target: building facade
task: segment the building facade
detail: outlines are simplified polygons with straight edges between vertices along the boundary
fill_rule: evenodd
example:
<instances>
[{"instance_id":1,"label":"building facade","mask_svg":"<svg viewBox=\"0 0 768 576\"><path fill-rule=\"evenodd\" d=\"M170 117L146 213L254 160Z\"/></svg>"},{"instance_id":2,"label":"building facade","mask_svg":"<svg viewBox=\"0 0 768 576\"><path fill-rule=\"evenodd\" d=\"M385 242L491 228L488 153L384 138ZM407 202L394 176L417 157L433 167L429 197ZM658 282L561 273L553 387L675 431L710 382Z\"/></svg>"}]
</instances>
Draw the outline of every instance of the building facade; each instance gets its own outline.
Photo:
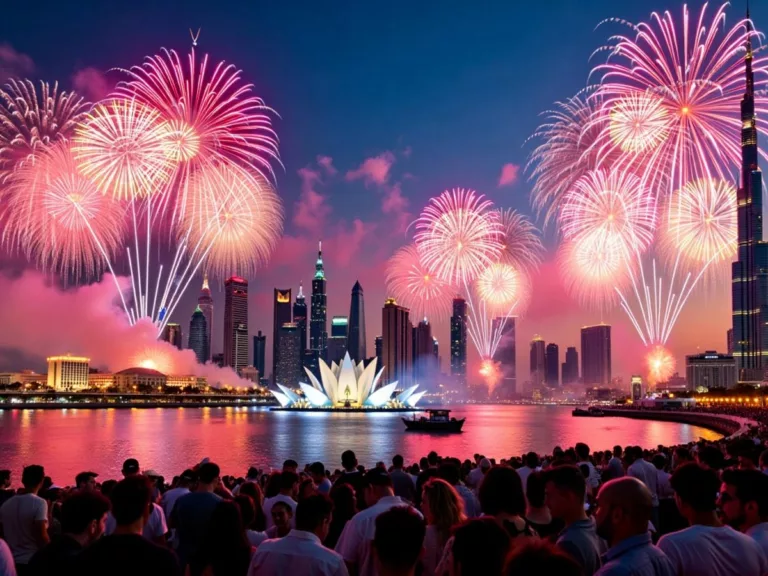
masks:
<instances>
[{"instance_id":1,"label":"building facade","mask_svg":"<svg viewBox=\"0 0 768 576\"><path fill-rule=\"evenodd\" d=\"M314 351L314 355L309 355L308 358L314 358L314 363L315 370L319 370L317 367L317 358L326 359L327 353L327 283L324 271L324 266L322 258L322 247L320 242L318 252L318 256L315 267L315 273L312 282L312 289L310 319L310 339L309 350Z\"/></svg>"},{"instance_id":2,"label":"building facade","mask_svg":"<svg viewBox=\"0 0 768 576\"><path fill-rule=\"evenodd\" d=\"M289 322L282 325L278 334L278 340L280 344L275 351L277 359L275 378L276 383L293 388L297 388L301 377L301 349L300 334L296 323Z\"/></svg>"},{"instance_id":3,"label":"building facade","mask_svg":"<svg viewBox=\"0 0 768 576\"><path fill-rule=\"evenodd\" d=\"M248 282L243 278L233 276L225 281L224 355L224 363L239 373L242 368L248 365Z\"/></svg>"},{"instance_id":4,"label":"building facade","mask_svg":"<svg viewBox=\"0 0 768 576\"><path fill-rule=\"evenodd\" d=\"M708 388L732 388L737 382L736 361L732 355L720 354L715 351L705 351L705 353L686 356L686 380L689 389L694 390L700 387Z\"/></svg>"},{"instance_id":5,"label":"building facade","mask_svg":"<svg viewBox=\"0 0 768 576\"><path fill-rule=\"evenodd\" d=\"M273 368L272 373L273 385L277 382L277 374L278 352L281 345L280 339L281 329L284 324L292 322L291 295L291 289L279 289L275 288L273 298Z\"/></svg>"},{"instance_id":6,"label":"building facade","mask_svg":"<svg viewBox=\"0 0 768 576\"><path fill-rule=\"evenodd\" d=\"M565 360L562 365L562 371L561 376L563 386L577 383L579 379L578 353L575 347L567 347L565 355Z\"/></svg>"},{"instance_id":7,"label":"building facade","mask_svg":"<svg viewBox=\"0 0 768 576\"><path fill-rule=\"evenodd\" d=\"M260 331L258 331L257 335L253 337L253 365L259 372L261 378L266 378L265 369L266 347L266 336Z\"/></svg>"},{"instance_id":8,"label":"building facade","mask_svg":"<svg viewBox=\"0 0 768 576\"><path fill-rule=\"evenodd\" d=\"M418 325L413 328L413 334L412 341L413 349L412 353L413 359L413 371L414 383L419 383L423 389L427 381L436 375L436 364L434 352L434 340L432 334L432 326L425 317Z\"/></svg>"},{"instance_id":9,"label":"building facade","mask_svg":"<svg viewBox=\"0 0 768 576\"><path fill-rule=\"evenodd\" d=\"M374 341L375 349L375 356L377 360L377 370L380 370L383 365L383 340L382 336L376 336Z\"/></svg>"},{"instance_id":10,"label":"building facade","mask_svg":"<svg viewBox=\"0 0 768 576\"><path fill-rule=\"evenodd\" d=\"M643 396L642 387L642 377L638 375L632 375L631 380L631 397L634 403L641 400Z\"/></svg>"},{"instance_id":11,"label":"building facade","mask_svg":"<svg viewBox=\"0 0 768 576\"><path fill-rule=\"evenodd\" d=\"M546 382L546 357L545 342L540 336L536 335L530 343L530 379L531 383L534 388L539 388Z\"/></svg>"},{"instance_id":12,"label":"building facade","mask_svg":"<svg viewBox=\"0 0 768 576\"><path fill-rule=\"evenodd\" d=\"M181 325L178 323L172 323L168 322L163 331L162 339L179 349L183 349L183 334Z\"/></svg>"},{"instance_id":13,"label":"building facade","mask_svg":"<svg viewBox=\"0 0 768 576\"><path fill-rule=\"evenodd\" d=\"M581 370L583 383L587 386L608 386L611 382L611 326L606 324L601 324L593 326L588 326L581 329Z\"/></svg>"},{"instance_id":14,"label":"building facade","mask_svg":"<svg viewBox=\"0 0 768 576\"><path fill-rule=\"evenodd\" d=\"M198 306L205 316L206 322L206 337L208 344L208 351L209 355L206 360L212 359L214 316L214 303L208 281L207 273L204 273L202 288L198 297Z\"/></svg>"},{"instance_id":15,"label":"building facade","mask_svg":"<svg viewBox=\"0 0 768 576\"><path fill-rule=\"evenodd\" d=\"M333 316L331 322L331 334L328 340L328 356L327 360L329 363L336 362L338 365L342 361L347 350L348 342L347 336L348 334L348 318L344 316Z\"/></svg>"},{"instance_id":16,"label":"building facade","mask_svg":"<svg viewBox=\"0 0 768 576\"><path fill-rule=\"evenodd\" d=\"M58 390L82 390L88 388L89 358L66 355L64 356L55 356L47 358L48 367L47 382L48 387Z\"/></svg>"},{"instance_id":17,"label":"building facade","mask_svg":"<svg viewBox=\"0 0 768 576\"><path fill-rule=\"evenodd\" d=\"M300 283L300 287L293 306L293 317L292 321L296 324L299 334L301 349L300 357L302 357L307 348L307 306L305 301L305 297L303 293L303 283Z\"/></svg>"},{"instance_id":18,"label":"building facade","mask_svg":"<svg viewBox=\"0 0 768 576\"><path fill-rule=\"evenodd\" d=\"M462 298L455 298L453 301L453 313L450 320L451 374L457 384L461 387L466 389L467 383L467 306L466 301Z\"/></svg>"},{"instance_id":19,"label":"building facade","mask_svg":"<svg viewBox=\"0 0 768 576\"><path fill-rule=\"evenodd\" d=\"M560 381L560 376L559 371L560 367L559 354L559 349L558 345L554 343L547 344L545 353L546 359L545 379L547 386L554 388L559 387Z\"/></svg>"},{"instance_id":20,"label":"building facade","mask_svg":"<svg viewBox=\"0 0 768 576\"><path fill-rule=\"evenodd\" d=\"M198 362L204 364L210 357L210 347L208 339L209 332L205 315L198 305L190 320L189 337L189 348L194 352Z\"/></svg>"},{"instance_id":21,"label":"building facade","mask_svg":"<svg viewBox=\"0 0 768 576\"><path fill-rule=\"evenodd\" d=\"M393 298L388 298L382 310L382 351L384 371L381 380L382 384L397 382L400 389L405 389L411 386L412 366L412 338L413 328L409 318L409 309L399 306Z\"/></svg>"},{"instance_id":22,"label":"building facade","mask_svg":"<svg viewBox=\"0 0 768 576\"><path fill-rule=\"evenodd\" d=\"M351 294L350 310L348 319L348 349L352 360L358 362L367 358L364 294L362 287L357 280L352 289Z\"/></svg>"},{"instance_id":23,"label":"building facade","mask_svg":"<svg viewBox=\"0 0 768 576\"><path fill-rule=\"evenodd\" d=\"M493 360L499 363L499 367L501 372L501 380L498 385L497 392L500 397L508 397L517 394L516 363L516 317L498 317L493 319L493 333L500 333L501 337L497 348L493 356Z\"/></svg>"}]
</instances>

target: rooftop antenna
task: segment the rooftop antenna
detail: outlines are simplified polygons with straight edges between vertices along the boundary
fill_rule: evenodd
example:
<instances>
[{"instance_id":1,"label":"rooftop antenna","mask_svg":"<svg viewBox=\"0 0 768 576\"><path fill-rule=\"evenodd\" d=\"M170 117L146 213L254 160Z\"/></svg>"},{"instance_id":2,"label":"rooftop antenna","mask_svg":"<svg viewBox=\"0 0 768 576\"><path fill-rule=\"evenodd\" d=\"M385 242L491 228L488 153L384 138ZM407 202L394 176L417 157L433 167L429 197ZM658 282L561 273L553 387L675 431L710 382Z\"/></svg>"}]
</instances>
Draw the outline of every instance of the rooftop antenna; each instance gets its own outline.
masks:
<instances>
[{"instance_id":1,"label":"rooftop antenna","mask_svg":"<svg viewBox=\"0 0 768 576\"><path fill-rule=\"evenodd\" d=\"M196 47L199 36L200 36L201 28L198 28L197 32L193 33L192 29L190 27L189 31L192 41L193 48L194 47Z\"/></svg>"}]
</instances>

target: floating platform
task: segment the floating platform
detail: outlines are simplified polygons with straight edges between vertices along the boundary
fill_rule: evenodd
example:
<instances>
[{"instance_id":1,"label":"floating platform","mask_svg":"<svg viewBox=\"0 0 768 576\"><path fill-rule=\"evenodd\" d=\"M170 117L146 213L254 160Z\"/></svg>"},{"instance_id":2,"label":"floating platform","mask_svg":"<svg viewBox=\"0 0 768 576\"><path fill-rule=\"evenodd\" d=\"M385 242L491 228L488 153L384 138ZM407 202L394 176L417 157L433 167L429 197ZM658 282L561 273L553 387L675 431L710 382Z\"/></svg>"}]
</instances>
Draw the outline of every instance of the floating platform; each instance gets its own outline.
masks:
<instances>
[{"instance_id":1,"label":"floating platform","mask_svg":"<svg viewBox=\"0 0 768 576\"><path fill-rule=\"evenodd\" d=\"M295 407L281 407L271 407L270 411L306 412L325 412L348 413L353 413L357 412L364 413L382 413L417 412L421 409L411 407L395 408L354 407L313 407L309 408Z\"/></svg>"}]
</instances>

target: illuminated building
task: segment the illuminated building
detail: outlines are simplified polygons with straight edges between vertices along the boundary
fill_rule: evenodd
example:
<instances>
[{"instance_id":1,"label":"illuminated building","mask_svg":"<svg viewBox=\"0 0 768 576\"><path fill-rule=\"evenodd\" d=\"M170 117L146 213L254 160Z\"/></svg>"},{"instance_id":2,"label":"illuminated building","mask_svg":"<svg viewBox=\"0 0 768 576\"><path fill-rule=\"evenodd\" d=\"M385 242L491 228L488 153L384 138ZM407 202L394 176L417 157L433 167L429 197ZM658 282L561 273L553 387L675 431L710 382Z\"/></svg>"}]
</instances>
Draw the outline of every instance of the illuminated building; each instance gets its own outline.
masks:
<instances>
[{"instance_id":1,"label":"illuminated building","mask_svg":"<svg viewBox=\"0 0 768 576\"><path fill-rule=\"evenodd\" d=\"M331 323L331 334L328 340L327 355L327 362L331 363L335 362L339 364L347 351L348 340L347 336L348 332L348 319L344 316L333 316Z\"/></svg>"},{"instance_id":2,"label":"illuminated building","mask_svg":"<svg viewBox=\"0 0 768 576\"><path fill-rule=\"evenodd\" d=\"M578 353L575 347L567 347L565 355L565 361L562 365L562 372L561 376L563 385L574 384L578 382L579 378Z\"/></svg>"},{"instance_id":3,"label":"illuminated building","mask_svg":"<svg viewBox=\"0 0 768 576\"><path fill-rule=\"evenodd\" d=\"M241 378L252 382L257 385L260 384L260 374L258 370L253 366L247 366L241 370Z\"/></svg>"},{"instance_id":4,"label":"illuminated building","mask_svg":"<svg viewBox=\"0 0 768 576\"><path fill-rule=\"evenodd\" d=\"M166 375L154 369L138 367L133 367L114 373L114 380L115 384L121 391L136 392L156 390L166 385L167 381Z\"/></svg>"},{"instance_id":5,"label":"illuminated building","mask_svg":"<svg viewBox=\"0 0 768 576\"><path fill-rule=\"evenodd\" d=\"M545 380L548 387L555 388L559 387L560 379L559 370L560 366L559 357L559 349L558 345L554 343L549 343L546 347L545 355L546 359L545 364Z\"/></svg>"},{"instance_id":6,"label":"illuminated building","mask_svg":"<svg viewBox=\"0 0 768 576\"><path fill-rule=\"evenodd\" d=\"M631 380L631 396L633 401L638 401L643 397L642 390L642 377L638 375L632 375Z\"/></svg>"},{"instance_id":7,"label":"illuminated building","mask_svg":"<svg viewBox=\"0 0 768 576\"><path fill-rule=\"evenodd\" d=\"M367 358L364 294L359 281L356 281L352 289L348 325L347 346L351 357L354 362L359 362Z\"/></svg>"},{"instance_id":8,"label":"illuminated building","mask_svg":"<svg viewBox=\"0 0 768 576\"><path fill-rule=\"evenodd\" d=\"M322 246L319 242L318 253L315 268L315 273L312 282L312 289L310 317L310 343L309 348L315 354L306 356L313 364L312 369L317 370L317 361L327 357L327 295L326 296L327 285L322 257Z\"/></svg>"},{"instance_id":9,"label":"illuminated building","mask_svg":"<svg viewBox=\"0 0 768 576\"><path fill-rule=\"evenodd\" d=\"M432 327L426 318L421 321L413 329L412 343L413 349L412 353L413 359L413 376L416 382L422 384L437 372L435 369L434 343L432 335Z\"/></svg>"},{"instance_id":10,"label":"illuminated building","mask_svg":"<svg viewBox=\"0 0 768 576\"><path fill-rule=\"evenodd\" d=\"M611 383L611 326L606 324L593 325L581 328L581 369L583 383L587 386L606 386Z\"/></svg>"},{"instance_id":11,"label":"illuminated building","mask_svg":"<svg viewBox=\"0 0 768 576\"><path fill-rule=\"evenodd\" d=\"M466 301L462 298L458 297L453 300L453 313L450 320L451 374L460 387L465 388L467 384L466 370L467 362L467 308Z\"/></svg>"},{"instance_id":12,"label":"illuminated building","mask_svg":"<svg viewBox=\"0 0 768 576\"><path fill-rule=\"evenodd\" d=\"M533 388L538 388L544 384L546 376L546 361L545 342L540 336L536 335L530 343L530 377Z\"/></svg>"},{"instance_id":13,"label":"illuminated building","mask_svg":"<svg viewBox=\"0 0 768 576\"><path fill-rule=\"evenodd\" d=\"M168 322L163 331L162 340L170 343L178 349L183 349L183 335L181 325L177 323L172 323Z\"/></svg>"},{"instance_id":14,"label":"illuminated building","mask_svg":"<svg viewBox=\"0 0 768 576\"><path fill-rule=\"evenodd\" d=\"M96 373L89 373L88 378L88 384L89 388L104 389L111 387L115 385L115 375L112 373L94 372Z\"/></svg>"},{"instance_id":15,"label":"illuminated building","mask_svg":"<svg viewBox=\"0 0 768 576\"><path fill-rule=\"evenodd\" d=\"M212 333L213 335L214 305L212 295L209 287L207 273L204 273L203 282L201 290L198 299L198 306L205 317L206 323L206 336L208 344L208 356L206 360L211 360L213 344Z\"/></svg>"},{"instance_id":16,"label":"illuminated building","mask_svg":"<svg viewBox=\"0 0 768 576\"><path fill-rule=\"evenodd\" d=\"M20 372L6 373L0 373L0 385L20 384L23 386L34 384L47 384L47 375L37 373L31 370L24 370Z\"/></svg>"},{"instance_id":17,"label":"illuminated building","mask_svg":"<svg viewBox=\"0 0 768 576\"><path fill-rule=\"evenodd\" d=\"M259 372L261 378L266 378L265 369L266 345L266 335L263 335L260 330L257 335L253 337L253 365Z\"/></svg>"},{"instance_id":18,"label":"illuminated building","mask_svg":"<svg viewBox=\"0 0 768 576\"><path fill-rule=\"evenodd\" d=\"M305 297L303 293L303 283L300 283L300 287L293 306L293 317L292 321L296 324L299 335L300 345L300 353L299 358L302 358L307 348L307 306L305 301Z\"/></svg>"},{"instance_id":19,"label":"illuminated building","mask_svg":"<svg viewBox=\"0 0 768 576\"><path fill-rule=\"evenodd\" d=\"M65 355L63 356L53 356L47 358L48 368L47 383L48 387L58 390L82 390L88 388L89 358Z\"/></svg>"},{"instance_id":20,"label":"illuminated building","mask_svg":"<svg viewBox=\"0 0 768 576\"><path fill-rule=\"evenodd\" d=\"M291 289L279 289L275 288L273 300L273 371L272 376L273 380L273 384L277 382L276 376L278 357L278 352L281 345L280 338L281 329L284 324L292 322L291 299ZM296 336L298 336L298 330L296 330Z\"/></svg>"},{"instance_id":21,"label":"illuminated building","mask_svg":"<svg viewBox=\"0 0 768 576\"><path fill-rule=\"evenodd\" d=\"M239 373L240 369L248 365L248 281L242 278L234 276L225 281L224 346L224 363Z\"/></svg>"},{"instance_id":22,"label":"illuminated building","mask_svg":"<svg viewBox=\"0 0 768 576\"><path fill-rule=\"evenodd\" d=\"M278 339L280 343L275 352L277 360L275 371L275 382L282 385L292 388L297 388L301 377L301 351L300 334L296 323L287 322L282 325L278 334Z\"/></svg>"},{"instance_id":23,"label":"illuminated building","mask_svg":"<svg viewBox=\"0 0 768 576\"><path fill-rule=\"evenodd\" d=\"M194 352L198 362L204 365L210 356L210 347L208 339L209 332L206 317L198 304L190 320L189 339L188 347Z\"/></svg>"},{"instance_id":24,"label":"illuminated building","mask_svg":"<svg viewBox=\"0 0 768 576\"><path fill-rule=\"evenodd\" d=\"M496 334L500 333L500 340L497 348L493 356L493 360L499 363L501 374L501 380L497 389L499 396L508 397L517 393L516 374L516 319L513 315L505 319L501 317L493 318L492 332Z\"/></svg>"},{"instance_id":25,"label":"illuminated building","mask_svg":"<svg viewBox=\"0 0 768 576\"><path fill-rule=\"evenodd\" d=\"M703 354L686 355L686 378L689 389L695 390L700 387L707 388L732 388L736 383L736 361L732 355L720 354L715 351L705 351Z\"/></svg>"},{"instance_id":26,"label":"illuminated building","mask_svg":"<svg viewBox=\"0 0 768 576\"><path fill-rule=\"evenodd\" d=\"M393 298L388 298L382 310L382 353L384 364L383 382L388 383L398 381L401 386L407 388L411 386L412 370L412 325L409 319L409 309L399 306Z\"/></svg>"},{"instance_id":27,"label":"illuminated building","mask_svg":"<svg viewBox=\"0 0 768 576\"><path fill-rule=\"evenodd\" d=\"M375 347L375 355L377 362L379 366L383 366L383 340L381 335L375 337L374 343Z\"/></svg>"}]
</instances>

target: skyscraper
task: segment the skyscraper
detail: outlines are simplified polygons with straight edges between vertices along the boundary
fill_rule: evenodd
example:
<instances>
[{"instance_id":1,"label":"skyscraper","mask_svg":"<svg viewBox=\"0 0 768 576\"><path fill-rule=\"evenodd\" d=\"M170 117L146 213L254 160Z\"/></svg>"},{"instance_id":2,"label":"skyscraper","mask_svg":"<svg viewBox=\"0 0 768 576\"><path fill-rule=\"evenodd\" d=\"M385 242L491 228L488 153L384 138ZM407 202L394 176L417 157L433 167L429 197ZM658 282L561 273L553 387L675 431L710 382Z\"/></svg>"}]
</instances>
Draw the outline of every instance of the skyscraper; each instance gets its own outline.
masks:
<instances>
[{"instance_id":1,"label":"skyscraper","mask_svg":"<svg viewBox=\"0 0 768 576\"><path fill-rule=\"evenodd\" d=\"M432 351L434 358L436 367L438 372L440 372L440 363L439 348L439 344L437 338L433 337L433 342Z\"/></svg>"},{"instance_id":2,"label":"skyscraper","mask_svg":"<svg viewBox=\"0 0 768 576\"><path fill-rule=\"evenodd\" d=\"M260 376L262 379L266 378L265 369L266 345L266 335L264 335L259 330L257 335L253 337L253 365L259 372Z\"/></svg>"},{"instance_id":3,"label":"skyscraper","mask_svg":"<svg viewBox=\"0 0 768 576\"><path fill-rule=\"evenodd\" d=\"M734 349L734 339L733 328L728 328L726 335L727 352L729 355L733 355Z\"/></svg>"},{"instance_id":4,"label":"skyscraper","mask_svg":"<svg viewBox=\"0 0 768 576\"><path fill-rule=\"evenodd\" d=\"M208 333L207 320L204 313L198 304L190 320L189 337L189 348L194 352L198 362L204 364L210 357L210 348L208 338Z\"/></svg>"},{"instance_id":5,"label":"skyscraper","mask_svg":"<svg viewBox=\"0 0 768 576\"><path fill-rule=\"evenodd\" d=\"M398 305L393 298L388 298L382 310L382 351L384 370L382 377L382 383L398 382L398 388L405 389L411 386L412 352L412 325L409 319L409 310Z\"/></svg>"},{"instance_id":6,"label":"skyscraper","mask_svg":"<svg viewBox=\"0 0 768 576\"><path fill-rule=\"evenodd\" d=\"M293 321L297 326L299 337L301 350L300 359L307 348L307 308L303 291L303 283L300 283L300 287L293 306Z\"/></svg>"},{"instance_id":7,"label":"skyscraper","mask_svg":"<svg viewBox=\"0 0 768 576\"><path fill-rule=\"evenodd\" d=\"M738 258L732 265L733 354L736 364L737 378L740 383L761 383L763 379L768 351L768 244L764 242L762 224L763 195L762 190L762 175L758 163L758 132L756 126L754 79L752 67L753 54L750 34L747 39L745 61L746 89L741 102L741 147L742 151L741 184L737 193ZM748 32L752 30L747 12Z\"/></svg>"},{"instance_id":8,"label":"skyscraper","mask_svg":"<svg viewBox=\"0 0 768 576\"><path fill-rule=\"evenodd\" d=\"M162 339L179 349L183 349L183 335L181 325L177 323L172 323L168 322L163 331Z\"/></svg>"},{"instance_id":9,"label":"skyscraper","mask_svg":"<svg viewBox=\"0 0 768 576\"><path fill-rule=\"evenodd\" d=\"M243 278L233 276L225 281L224 343L224 363L238 372L244 367L248 365L248 282Z\"/></svg>"},{"instance_id":10,"label":"skyscraper","mask_svg":"<svg viewBox=\"0 0 768 576\"><path fill-rule=\"evenodd\" d=\"M507 397L517 393L516 374L516 318L511 316L506 318L500 317L494 318L492 327L493 333L500 333L500 340L497 348L493 356L493 360L499 363L501 375L501 380L497 389L500 396Z\"/></svg>"},{"instance_id":11,"label":"skyscraper","mask_svg":"<svg viewBox=\"0 0 768 576\"><path fill-rule=\"evenodd\" d=\"M583 383L588 386L605 386L611 383L611 326L603 324L581 328L581 370Z\"/></svg>"},{"instance_id":12,"label":"skyscraper","mask_svg":"<svg viewBox=\"0 0 768 576\"><path fill-rule=\"evenodd\" d=\"M313 357L316 364L318 358L326 359L327 347L327 300L326 291L327 287L322 256L322 246L319 242L318 256L315 267L316 271L312 283L311 309L310 326L310 343L309 348L315 353Z\"/></svg>"},{"instance_id":13,"label":"skyscraper","mask_svg":"<svg viewBox=\"0 0 768 576\"><path fill-rule=\"evenodd\" d=\"M546 346L546 367L545 380L547 385L552 388L555 388L559 386L559 370L560 366L559 359L559 348L557 344L551 343Z\"/></svg>"},{"instance_id":14,"label":"skyscraper","mask_svg":"<svg viewBox=\"0 0 768 576\"><path fill-rule=\"evenodd\" d=\"M453 300L453 314L450 322L451 374L461 386L466 387L467 383L466 373L467 353L467 309L466 302L462 297L458 297Z\"/></svg>"},{"instance_id":15,"label":"skyscraper","mask_svg":"<svg viewBox=\"0 0 768 576\"><path fill-rule=\"evenodd\" d=\"M364 300L363 288L357 280L352 289L349 318L348 343L348 350L353 361L358 362L363 360L367 357Z\"/></svg>"},{"instance_id":16,"label":"skyscraper","mask_svg":"<svg viewBox=\"0 0 768 576\"><path fill-rule=\"evenodd\" d=\"M211 291L209 287L207 273L204 273L203 282L201 290L198 299L198 306L205 317L206 321L206 336L208 344L209 355L206 360L211 359L212 349L212 336L214 324L214 305Z\"/></svg>"},{"instance_id":17,"label":"skyscraper","mask_svg":"<svg viewBox=\"0 0 768 576\"><path fill-rule=\"evenodd\" d=\"M287 323L291 323L291 289L280 289L274 288L273 305L273 373L272 371L273 384L277 382L276 378L277 376L276 370L278 358L278 350L281 344L280 339L280 330L283 325ZM297 336L299 331L296 331Z\"/></svg>"},{"instance_id":18,"label":"skyscraper","mask_svg":"<svg viewBox=\"0 0 768 576\"><path fill-rule=\"evenodd\" d=\"M374 341L375 347L375 355L377 359L377 370L380 370L383 365L383 341L382 336L376 336Z\"/></svg>"},{"instance_id":19,"label":"skyscraper","mask_svg":"<svg viewBox=\"0 0 768 576\"><path fill-rule=\"evenodd\" d=\"M333 316L331 324L331 334L328 343L327 360L329 363L333 362L340 363L343 359L348 347L348 318L344 316Z\"/></svg>"},{"instance_id":20,"label":"skyscraper","mask_svg":"<svg viewBox=\"0 0 768 576\"><path fill-rule=\"evenodd\" d=\"M578 353L575 347L569 347L566 349L565 360L562 365L562 384L564 385L577 383L579 378L578 357Z\"/></svg>"},{"instance_id":21,"label":"skyscraper","mask_svg":"<svg viewBox=\"0 0 768 576\"><path fill-rule=\"evenodd\" d=\"M278 337L280 344L275 351L277 358L275 377L276 382L292 388L297 388L301 377L300 334L297 325L291 322L287 322L281 326L278 333Z\"/></svg>"},{"instance_id":22,"label":"skyscraper","mask_svg":"<svg viewBox=\"0 0 768 576\"><path fill-rule=\"evenodd\" d=\"M413 375L415 382L423 386L429 378L435 374L434 343L432 335L432 326L425 317L418 325L413 328Z\"/></svg>"},{"instance_id":23,"label":"skyscraper","mask_svg":"<svg viewBox=\"0 0 768 576\"><path fill-rule=\"evenodd\" d=\"M546 372L546 361L545 342L540 336L536 335L530 343L530 378L534 387L539 387L545 382Z\"/></svg>"}]
</instances>

